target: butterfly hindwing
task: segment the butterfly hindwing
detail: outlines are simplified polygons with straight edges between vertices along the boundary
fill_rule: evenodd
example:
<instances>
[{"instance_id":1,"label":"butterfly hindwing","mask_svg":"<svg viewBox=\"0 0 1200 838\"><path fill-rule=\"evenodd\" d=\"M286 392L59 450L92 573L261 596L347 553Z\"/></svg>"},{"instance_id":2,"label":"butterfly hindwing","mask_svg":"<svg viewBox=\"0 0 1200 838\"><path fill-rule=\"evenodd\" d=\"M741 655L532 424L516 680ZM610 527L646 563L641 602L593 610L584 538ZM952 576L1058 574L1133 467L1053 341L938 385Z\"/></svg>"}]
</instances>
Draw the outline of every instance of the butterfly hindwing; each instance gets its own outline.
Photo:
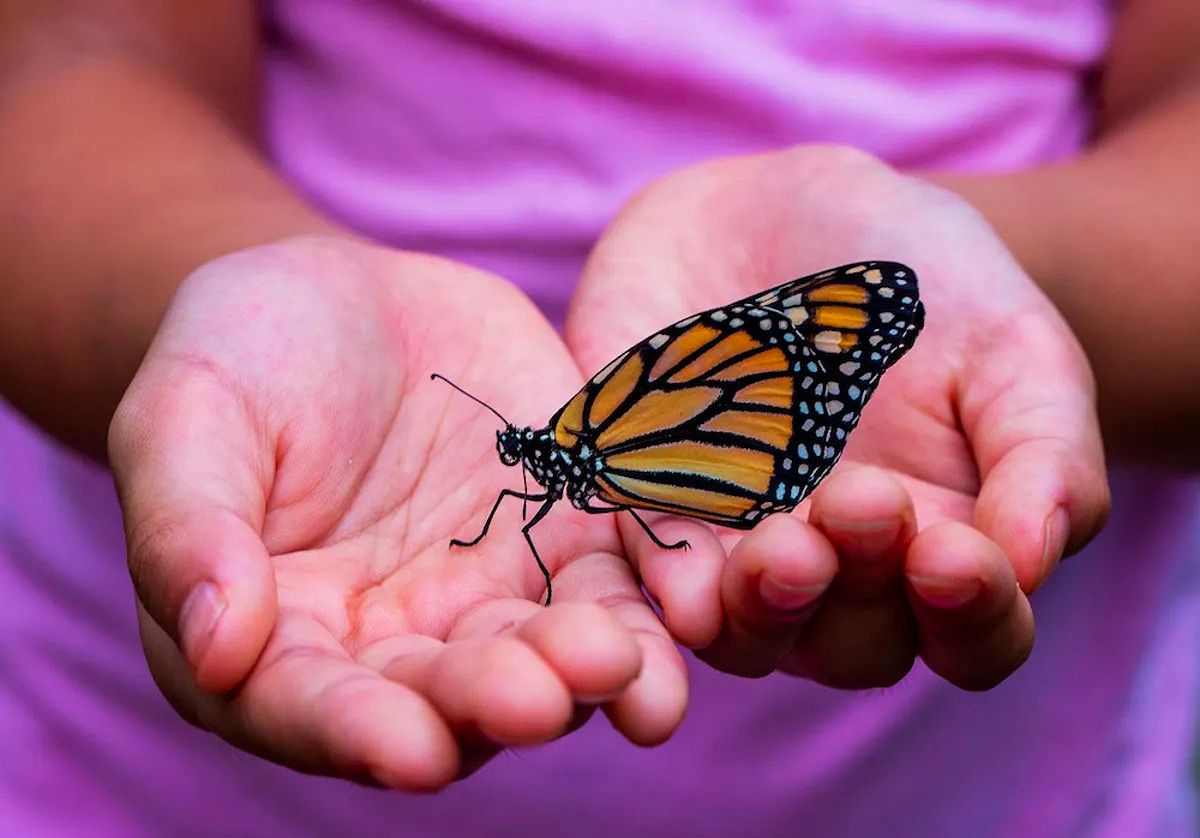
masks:
<instances>
[{"instance_id":1,"label":"butterfly hindwing","mask_svg":"<svg viewBox=\"0 0 1200 838\"><path fill-rule=\"evenodd\" d=\"M913 272L898 263L868 261L799 279L731 304L686 318L633 346L600 372L550 420L557 442L566 449L596 458L595 484L600 498L615 505L669 511L737 528L750 528L766 513L790 510L830 471L882 371L908 349L921 325Z\"/></svg>"}]
</instances>

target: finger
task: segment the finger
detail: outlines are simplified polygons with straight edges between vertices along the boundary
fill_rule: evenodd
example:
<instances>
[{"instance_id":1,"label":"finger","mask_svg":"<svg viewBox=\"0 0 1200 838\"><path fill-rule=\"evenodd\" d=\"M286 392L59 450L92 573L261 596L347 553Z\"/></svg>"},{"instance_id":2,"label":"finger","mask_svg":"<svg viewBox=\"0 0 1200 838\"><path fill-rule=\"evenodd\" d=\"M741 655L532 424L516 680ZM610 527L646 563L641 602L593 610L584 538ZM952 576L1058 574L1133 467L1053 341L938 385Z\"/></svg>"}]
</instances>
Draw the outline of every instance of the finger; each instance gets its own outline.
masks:
<instances>
[{"instance_id":1,"label":"finger","mask_svg":"<svg viewBox=\"0 0 1200 838\"><path fill-rule=\"evenodd\" d=\"M1034 623L1031 608L1003 551L993 542L969 526L947 522L930 528L919 534L910 548L906 569L910 599L919 625L920 654L932 670L963 689L978 690L992 688L1018 668L1029 656L1034 642Z\"/></svg>"},{"instance_id":2,"label":"finger","mask_svg":"<svg viewBox=\"0 0 1200 838\"><path fill-rule=\"evenodd\" d=\"M732 549L722 578L722 598L727 617L725 627L713 644L698 653L699 657L719 670L748 677L762 677L773 671L783 656L789 651L807 619L812 615L821 596L829 587L838 569L837 557L831 545L815 528L790 515L775 515L762 522Z\"/></svg>"},{"instance_id":3,"label":"finger","mask_svg":"<svg viewBox=\"0 0 1200 838\"><path fill-rule=\"evenodd\" d=\"M555 605L545 609L518 599L487 604L461 619L450 636L451 640L486 638L506 632L531 644L558 675L575 702L601 703L616 729L636 744L649 745L665 741L681 722L687 705L687 670L675 644L642 595L627 563L610 554L596 553L573 560L555 578ZM410 673L407 683L419 684Z\"/></svg>"},{"instance_id":4,"label":"finger","mask_svg":"<svg viewBox=\"0 0 1200 838\"><path fill-rule=\"evenodd\" d=\"M261 511L265 503L262 452L239 401L210 376L184 369L168 375L147 371L123 401L110 428L110 455L125 519L130 571L138 598L155 621L180 645L200 687L212 691L226 691L242 681L257 660L275 623L275 584L268 553L259 535Z\"/></svg>"},{"instance_id":5,"label":"finger","mask_svg":"<svg viewBox=\"0 0 1200 838\"><path fill-rule=\"evenodd\" d=\"M453 641L439 647L396 654L380 669L385 676L424 695L460 737L507 746L518 746L548 741L562 735L567 729L574 712L570 692L549 665L529 645L514 637L503 635L487 639Z\"/></svg>"},{"instance_id":6,"label":"finger","mask_svg":"<svg viewBox=\"0 0 1200 838\"><path fill-rule=\"evenodd\" d=\"M436 790L453 780L459 772L459 751L450 729L424 697L349 659L335 639L313 622L293 620L280 623L280 629L258 666L232 700L201 691L190 677L185 661L155 622L145 620L143 629L150 666L174 706L189 708L188 716L236 746L296 770L344 777L352 780L412 791Z\"/></svg>"},{"instance_id":7,"label":"finger","mask_svg":"<svg viewBox=\"0 0 1200 838\"><path fill-rule=\"evenodd\" d=\"M917 651L915 625L903 588L903 561L916 527L912 503L905 489L886 472L871 467L836 471L814 496L809 520L832 545L840 561L838 575L815 616L809 622L782 668L830 686L853 689L887 686L899 681L910 669Z\"/></svg>"},{"instance_id":8,"label":"finger","mask_svg":"<svg viewBox=\"0 0 1200 838\"><path fill-rule=\"evenodd\" d=\"M975 512L975 525L1002 548L1014 568L1023 591L1035 591L1065 553L1078 549L1100 529L1109 511L1109 494L1091 374L1074 338L1046 312L1040 311L1015 319L1001 346L979 353L963 373L960 385L960 414L983 480Z\"/></svg>"},{"instance_id":9,"label":"finger","mask_svg":"<svg viewBox=\"0 0 1200 838\"><path fill-rule=\"evenodd\" d=\"M688 548L670 549L658 546L627 513L617 513L620 517L621 536L629 559L640 576L642 583L661 608L663 621L674 638L683 645L693 648L705 647L712 643L722 627L721 580L726 551L709 525L673 516L642 515L661 542L670 545L686 540Z\"/></svg>"},{"instance_id":10,"label":"finger","mask_svg":"<svg viewBox=\"0 0 1200 838\"><path fill-rule=\"evenodd\" d=\"M615 728L633 743L644 746L656 745L666 741L682 721L688 704L688 684L686 666L675 643L644 597L628 563L605 554L593 554L570 563L555 580L564 602L588 601L600 604L629 634L638 649L638 669L633 680L604 702L604 711Z\"/></svg>"}]
</instances>

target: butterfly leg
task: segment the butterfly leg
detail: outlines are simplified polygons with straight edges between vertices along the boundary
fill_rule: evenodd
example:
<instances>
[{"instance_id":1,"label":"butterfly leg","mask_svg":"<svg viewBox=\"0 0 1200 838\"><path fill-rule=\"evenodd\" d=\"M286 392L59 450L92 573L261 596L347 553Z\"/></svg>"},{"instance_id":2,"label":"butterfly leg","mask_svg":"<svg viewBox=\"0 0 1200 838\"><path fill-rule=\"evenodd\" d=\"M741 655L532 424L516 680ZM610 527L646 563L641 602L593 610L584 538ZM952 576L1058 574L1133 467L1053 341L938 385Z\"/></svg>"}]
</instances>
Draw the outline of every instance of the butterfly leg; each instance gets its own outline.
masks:
<instances>
[{"instance_id":1,"label":"butterfly leg","mask_svg":"<svg viewBox=\"0 0 1200 838\"><path fill-rule=\"evenodd\" d=\"M535 513L531 520L522 527L522 532L537 563L539 569L543 574L546 585L546 596L545 605L549 606L552 596L552 585L550 573L542 561L531 538L530 530L549 512L557 499L543 494L544 501L542 505Z\"/></svg>"},{"instance_id":2,"label":"butterfly leg","mask_svg":"<svg viewBox=\"0 0 1200 838\"><path fill-rule=\"evenodd\" d=\"M471 540L452 539L450 545L454 547L468 547L476 545L486 536L495 515L505 497L515 497L527 501L531 500L542 501L547 500L549 496L547 493L524 493L509 489L504 489L499 494L478 536Z\"/></svg>"},{"instance_id":3,"label":"butterfly leg","mask_svg":"<svg viewBox=\"0 0 1200 838\"><path fill-rule=\"evenodd\" d=\"M645 521L640 517L634 509L630 508L625 508L656 545L664 549L690 549L690 544L685 540L681 540L673 544L667 544L660 540Z\"/></svg>"}]
</instances>

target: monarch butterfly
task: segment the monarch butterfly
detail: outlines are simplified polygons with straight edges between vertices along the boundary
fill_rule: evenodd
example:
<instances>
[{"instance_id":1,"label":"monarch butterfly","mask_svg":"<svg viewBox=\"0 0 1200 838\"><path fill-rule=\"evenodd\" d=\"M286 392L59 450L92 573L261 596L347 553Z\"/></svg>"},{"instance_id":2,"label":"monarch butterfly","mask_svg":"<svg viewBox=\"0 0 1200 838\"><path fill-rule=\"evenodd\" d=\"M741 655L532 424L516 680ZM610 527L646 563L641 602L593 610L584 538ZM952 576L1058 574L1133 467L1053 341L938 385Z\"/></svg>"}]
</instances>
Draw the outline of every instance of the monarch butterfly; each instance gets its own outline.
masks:
<instances>
[{"instance_id":1,"label":"monarch butterfly","mask_svg":"<svg viewBox=\"0 0 1200 838\"><path fill-rule=\"evenodd\" d=\"M544 491L502 489L476 538L451 540L451 546L470 547L482 541L505 497L541 503L521 530L547 583L546 604L553 596L550 576L529 533L565 494L576 508L595 513L628 511L657 546L668 549L687 548L687 542L664 544L637 513L638 509L669 512L733 528L752 529L765 515L793 510L833 468L883 372L911 348L925 320L915 273L900 263L870 260L806 276L727 305L687 317L635 344L599 371L540 429L516 427L491 406L436 373L432 375L490 410L506 425L497 435L497 451L503 465L522 465Z\"/></svg>"}]
</instances>

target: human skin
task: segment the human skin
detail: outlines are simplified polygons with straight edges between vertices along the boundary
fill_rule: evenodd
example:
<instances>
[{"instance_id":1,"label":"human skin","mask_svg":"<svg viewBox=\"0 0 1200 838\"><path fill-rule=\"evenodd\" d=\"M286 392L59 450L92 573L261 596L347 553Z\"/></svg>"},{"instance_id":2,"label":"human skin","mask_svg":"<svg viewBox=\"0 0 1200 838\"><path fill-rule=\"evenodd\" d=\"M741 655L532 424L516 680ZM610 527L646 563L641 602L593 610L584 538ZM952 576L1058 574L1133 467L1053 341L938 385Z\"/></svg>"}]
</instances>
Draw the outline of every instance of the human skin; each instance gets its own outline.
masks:
<instances>
[{"instance_id":1,"label":"human skin","mask_svg":"<svg viewBox=\"0 0 1200 838\"><path fill-rule=\"evenodd\" d=\"M112 466L121 488L150 669L180 712L238 745L296 767L408 788L434 788L480 763L498 743L543 741L570 728L577 708L604 704L625 736L648 743L670 734L686 698L680 671L632 590L611 517L584 519L562 507L536 533L556 577L554 608L538 609L539 578L520 540L486 542L467 556L444 552L424 535L468 536L504 480L485 435L457 460L435 446L444 433L485 427L481 409L408 369L415 338L394 324L433 322L419 310L389 322L364 310L415 277L461 279L520 322L530 341L505 360L557 382L564 399L615 341L613 320L571 321L573 360L547 335L544 322L499 279L418 255L379 250L338 229L299 200L260 157L253 139L254 11L250 3L170 4L113 0L57 8L11 1L0 5L0 120L0 235L6 257L6 305L0 308L0 376L6 397L62 440L102 458L109 420L129 387L112 430ZM940 456L953 465L918 491L868 415L846 459L885 466L884 471L841 469L813 499L812 520L778 515L739 544L721 571L712 542L687 554L693 572L630 548L648 587L667 609L667 625L715 665L759 675L777 665L827 683L861 687L893 681L919 650L937 671L963 686L986 686L1006 674L1028 649L1032 627L1023 593L1037 585L1035 533L1005 545L999 524L982 521L965 459L978 448L944 422L953 370L920 357L954 338L931 325L912 355L890 372L869 411L883 418L892 405L940 434ZM1112 392L1109 438L1135 452L1149 451L1146 433L1124 433L1119 417L1136 415L1160 427L1195 427L1195 406L1164 382L1131 391L1117 385L1135 379L1102 341L1131 298L1122 283L1136 274L1140 299L1172 299L1136 347L1188 362L1196 292L1177 271L1142 274L1134 244L1100 264L1080 257L1099 237L1090 180L1098 157L1136 206L1161 206L1172 227L1130 232L1170 265L1195 265L1194 160L1185 153L1196 100L1185 60L1156 64L1135 47L1154 43L1152 57L1186 55L1197 31L1189 12L1148 0L1128 5L1107 75L1123 104L1092 156L1042 179L944 179L984 211L1084 342L1103 392ZM414 461L437 464L437 481L360 494L325 471L335 416L366 416L364 392L382 409L405 395L423 408L357 439L359 476L393 443L435 431ZM1045 305L976 217L939 193L925 192L932 204L907 219L963 227L1017 297ZM990 592L949 613L931 613L899 576L902 558L910 579L921 561ZM231 315L226 303L206 287L239 285L282 325L259 343L232 319L221 347L198 325ZM333 257L364 309L312 293L309 306L279 312L263 273L309 290ZM639 228L637 204L623 212L588 268L583 294L629 277L596 268L631 244L670 242ZM309 358L310 368L338 371L304 394L267 362L286 346L311 353L314 332L343 354ZM378 624L358 604L364 578L392 592L416 577L439 591L419 598L432 613L413 618L401 596ZM504 677L523 666L544 676L516 730L495 727L507 715ZM985 296L968 271L921 271L931 305ZM275 486L289 475L299 503L325 511L324 531L288 530ZM166 404L175 387L243 425L183 425ZM436 498L459 498L453 516L423 520L416 547L399 512ZM883 655L845 639L860 619L892 627L898 642ZM1039 332L1066 366L1079 361L1074 340L1042 309ZM1102 514L1103 491L1094 469L1063 494ZM893 393L905 377L943 388L928 401L909 405ZM461 330L419 346L427 358L472 348ZM564 650L591 649L588 670L604 673L604 684L580 683ZM189 599L226 606L210 638L195 607L181 618ZM747 274L736 272L707 291L713 303L735 298ZM677 282L658 319L631 339L669 322L689 291ZM312 423L332 381L349 391L337 410ZM1095 466L1089 419L1068 458ZM894 182L890 170L855 158L875 175L847 178L862 187ZM547 417L558 404L516 403L506 387L507 410ZM1175 165L1140 178L1148 148L1160 150ZM1064 211L1081 220L1051 241L1044 232ZM367 347L389 346L386 366L360 362ZM1086 366L1069 369L1075 395L1086 391ZM304 572L315 556L340 559L317 574ZM431 429L427 418L444 410L459 423ZM1067 523L1082 541L1089 516L1081 513ZM1087 284L1056 267L1087 264ZM482 368L460 382L488 392ZM455 703L468 685L479 700L467 709ZM567 553L558 540L574 530L581 546ZM215 584L219 599L196 593L201 579ZM780 264L765 286L797 272ZM784 596L762 597L762 579ZM407 710L380 718L393 700ZM393 562L380 576L379 553Z\"/></svg>"},{"instance_id":2,"label":"human skin","mask_svg":"<svg viewBox=\"0 0 1200 838\"><path fill-rule=\"evenodd\" d=\"M449 537L473 533L506 477L495 456L491 415L428 375L433 368L518 413L544 413L583 382L554 329L517 289L497 278L452 262L331 237L306 237L246 250L208 263L183 283L113 421L109 447L125 518L144 647L158 685L184 716L240 746L301 770L333 773L390 786L433 789L481 765L501 748L557 738L602 706L619 732L640 745L661 742L676 727L686 706L686 676L678 650L640 592L610 520L564 510L539 526L534 537L555 576L555 606L542 608L543 581L527 551L496 537L470 550L451 550ZM515 503L497 523L519 528Z\"/></svg>"},{"instance_id":3,"label":"human skin","mask_svg":"<svg viewBox=\"0 0 1200 838\"><path fill-rule=\"evenodd\" d=\"M837 579L823 559L795 551L771 561L757 546L775 535L763 525L745 536L678 517L651 516L665 540L687 539L693 548L686 556L659 549L625 526L626 547L651 591L660 592L667 625L716 667L740 674L762 674L779 668L837 687L865 687L892 684L909 670L918 652L933 670L966 689L991 687L1023 662L1033 642L1033 619L1027 596L1042 583L1067 548L1078 549L1098 530L1107 512L1108 494L1091 371L1066 323L978 214L955 195L898 173L861 152L835 147L809 146L776 153L708 162L675 173L645 188L621 212L592 252L568 317L566 340L585 369L599 368L623 347L679 317L751 294L789 275L814 272L861 257L899 260L915 268L927 314L914 348L884 375L839 465L799 513L838 550ZM781 621L763 584L746 586L766 566L797 589L792 617ZM636 294L639 306L622 304Z\"/></svg>"}]
</instances>

